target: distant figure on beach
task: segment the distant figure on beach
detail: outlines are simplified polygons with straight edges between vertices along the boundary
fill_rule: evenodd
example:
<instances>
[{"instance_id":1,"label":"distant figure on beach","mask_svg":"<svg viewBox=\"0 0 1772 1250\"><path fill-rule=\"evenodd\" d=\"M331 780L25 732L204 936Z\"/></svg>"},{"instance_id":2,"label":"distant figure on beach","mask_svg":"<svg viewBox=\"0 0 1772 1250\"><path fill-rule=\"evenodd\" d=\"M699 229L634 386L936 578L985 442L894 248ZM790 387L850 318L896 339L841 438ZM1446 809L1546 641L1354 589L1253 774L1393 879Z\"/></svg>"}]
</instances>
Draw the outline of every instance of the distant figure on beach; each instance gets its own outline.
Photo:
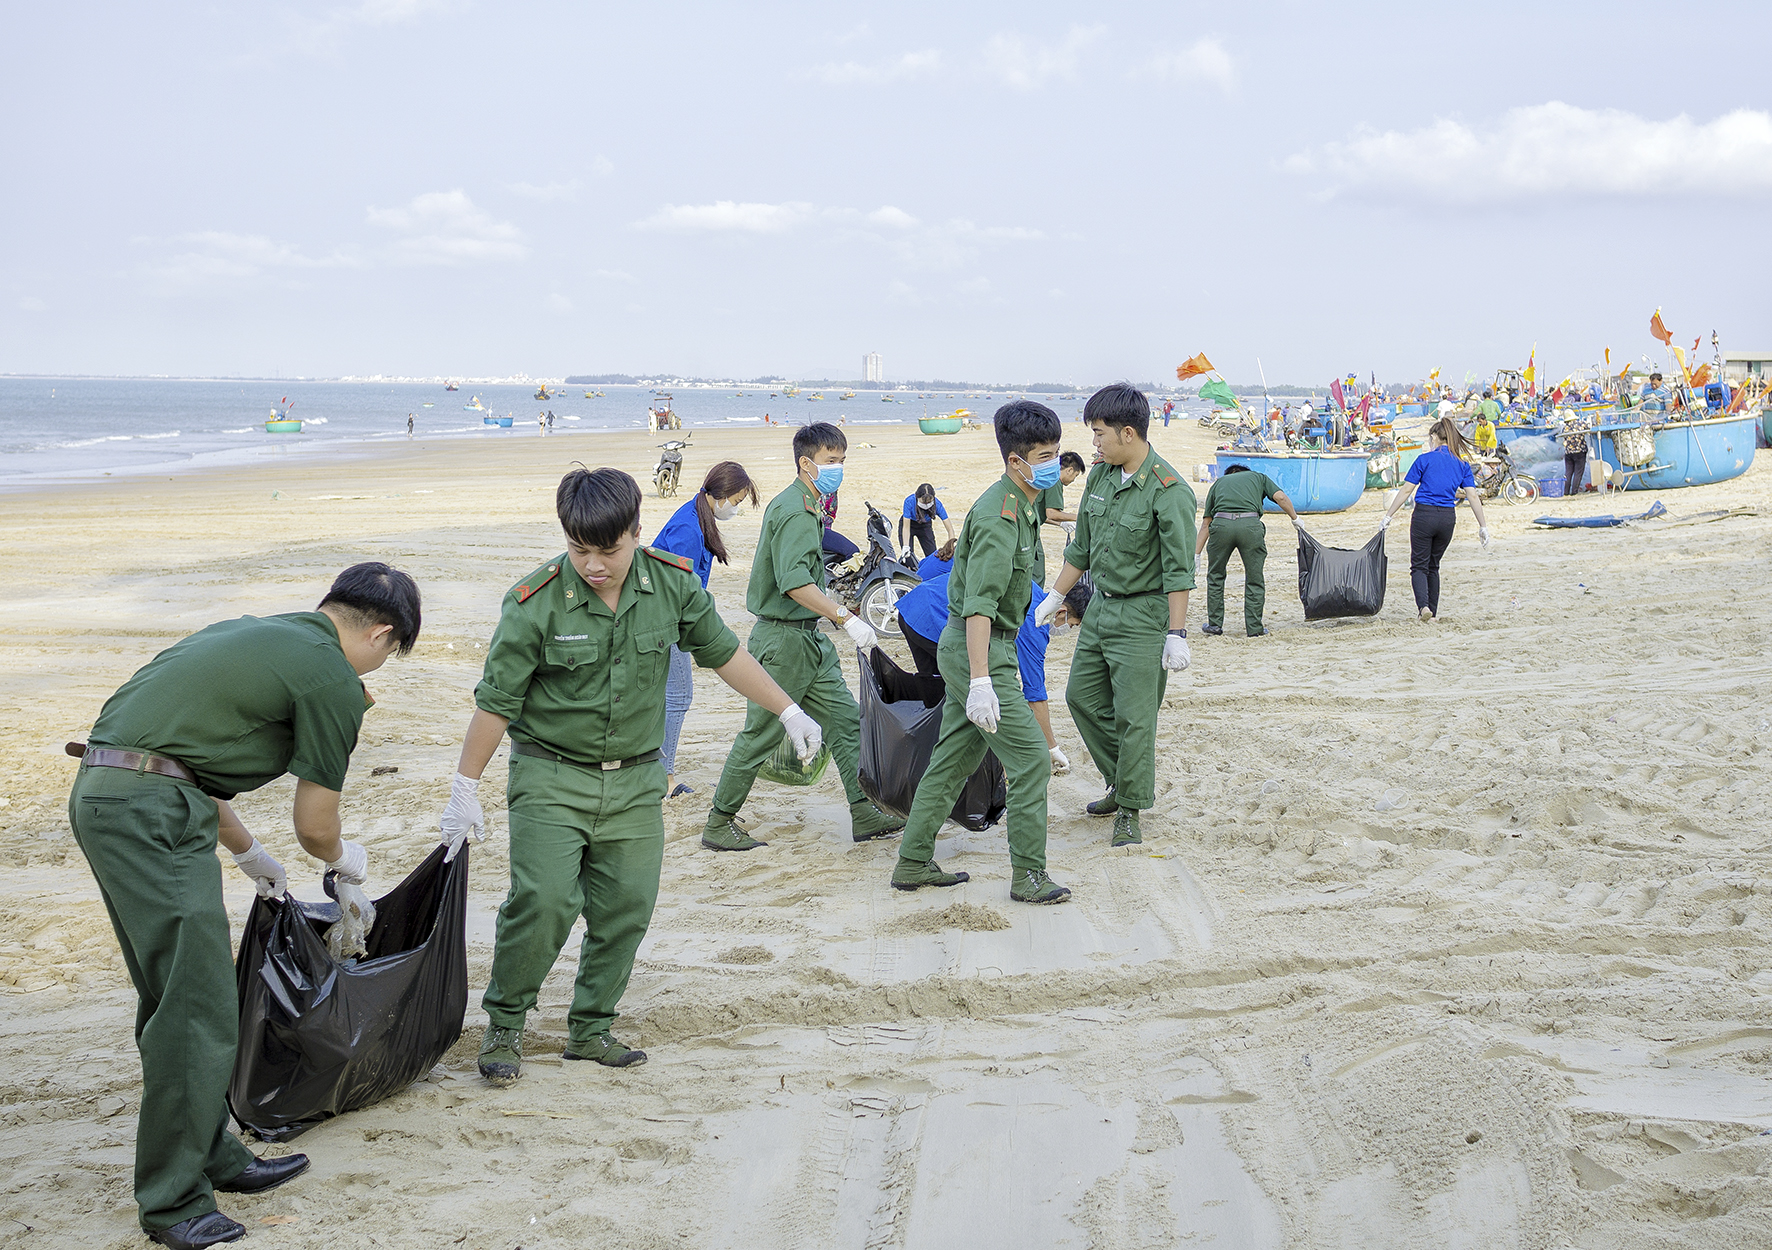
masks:
<instances>
[{"instance_id":1,"label":"distant figure on beach","mask_svg":"<svg viewBox=\"0 0 1772 1250\"><path fill-rule=\"evenodd\" d=\"M936 495L934 487L929 483L921 483L913 494L905 496L902 513L898 527L898 540L901 548L908 548L911 542L920 547L924 556L932 555L937 549L934 533L934 519L939 518L945 528L947 541L955 540L955 532L944 505ZM909 541L905 536L908 527Z\"/></svg>"},{"instance_id":2,"label":"distant figure on beach","mask_svg":"<svg viewBox=\"0 0 1772 1250\"><path fill-rule=\"evenodd\" d=\"M1671 394L1663 384L1663 375L1659 372L1652 372L1640 395L1639 406L1645 413L1656 414L1651 420L1656 420L1670 408L1672 400Z\"/></svg>"},{"instance_id":3,"label":"distant figure on beach","mask_svg":"<svg viewBox=\"0 0 1772 1250\"><path fill-rule=\"evenodd\" d=\"M1564 497L1579 495L1585 487L1589 422L1580 414L1569 411L1564 421L1560 438L1565 469Z\"/></svg>"},{"instance_id":4,"label":"distant figure on beach","mask_svg":"<svg viewBox=\"0 0 1772 1250\"><path fill-rule=\"evenodd\" d=\"M546 414L546 432L550 434L553 432L555 421L555 416L550 409Z\"/></svg>"},{"instance_id":5,"label":"distant figure on beach","mask_svg":"<svg viewBox=\"0 0 1772 1250\"><path fill-rule=\"evenodd\" d=\"M410 440L414 435L415 421L414 414L409 413L407 419L406 428L407 436Z\"/></svg>"},{"instance_id":6,"label":"distant figure on beach","mask_svg":"<svg viewBox=\"0 0 1772 1250\"><path fill-rule=\"evenodd\" d=\"M1229 466L1208 491L1202 507L1203 520L1196 539L1195 558L1204 550L1208 561L1206 622L1202 631L1210 636L1223 634L1225 585L1230 557L1238 554L1244 570L1244 612L1247 637L1264 636L1266 532L1262 514L1265 501L1271 499L1287 515L1296 529L1302 523L1289 497L1273 479L1240 463Z\"/></svg>"},{"instance_id":7,"label":"distant figure on beach","mask_svg":"<svg viewBox=\"0 0 1772 1250\"><path fill-rule=\"evenodd\" d=\"M1480 542L1486 551L1491 540L1481 499L1468 458L1468 445L1451 418L1440 418L1428 429L1429 450L1414 461L1380 522L1380 531L1387 529L1396 511L1414 495L1415 503L1410 527L1412 588L1421 622L1436 620L1440 595L1440 562L1455 529L1457 497L1462 493L1478 521Z\"/></svg>"},{"instance_id":8,"label":"distant figure on beach","mask_svg":"<svg viewBox=\"0 0 1772 1250\"><path fill-rule=\"evenodd\" d=\"M1163 424L1165 428L1169 427L1174 409L1173 401L1165 399L1162 410Z\"/></svg>"}]
</instances>

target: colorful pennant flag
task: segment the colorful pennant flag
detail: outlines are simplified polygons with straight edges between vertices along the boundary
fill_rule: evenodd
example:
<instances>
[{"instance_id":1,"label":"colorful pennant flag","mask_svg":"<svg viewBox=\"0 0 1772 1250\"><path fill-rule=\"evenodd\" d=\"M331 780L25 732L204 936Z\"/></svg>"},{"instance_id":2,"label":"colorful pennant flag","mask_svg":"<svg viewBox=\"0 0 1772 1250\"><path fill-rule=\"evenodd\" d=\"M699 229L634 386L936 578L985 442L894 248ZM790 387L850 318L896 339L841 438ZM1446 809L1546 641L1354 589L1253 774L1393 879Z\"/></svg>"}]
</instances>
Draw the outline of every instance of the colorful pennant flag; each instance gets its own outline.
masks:
<instances>
[{"instance_id":1,"label":"colorful pennant flag","mask_svg":"<svg viewBox=\"0 0 1772 1250\"><path fill-rule=\"evenodd\" d=\"M1650 328L1651 335L1666 345L1672 346L1672 337L1671 332L1667 330L1661 316L1661 311L1658 307L1651 319Z\"/></svg>"},{"instance_id":2,"label":"colorful pennant flag","mask_svg":"<svg viewBox=\"0 0 1772 1250\"><path fill-rule=\"evenodd\" d=\"M1236 396L1222 379L1211 379L1201 385L1199 393L1202 399L1210 400L1220 407L1238 409L1240 405Z\"/></svg>"},{"instance_id":3,"label":"colorful pennant flag","mask_svg":"<svg viewBox=\"0 0 1772 1250\"><path fill-rule=\"evenodd\" d=\"M1203 352L1189 359L1182 365L1177 367L1176 372L1178 380L1184 380L1214 371L1214 367Z\"/></svg>"}]
</instances>

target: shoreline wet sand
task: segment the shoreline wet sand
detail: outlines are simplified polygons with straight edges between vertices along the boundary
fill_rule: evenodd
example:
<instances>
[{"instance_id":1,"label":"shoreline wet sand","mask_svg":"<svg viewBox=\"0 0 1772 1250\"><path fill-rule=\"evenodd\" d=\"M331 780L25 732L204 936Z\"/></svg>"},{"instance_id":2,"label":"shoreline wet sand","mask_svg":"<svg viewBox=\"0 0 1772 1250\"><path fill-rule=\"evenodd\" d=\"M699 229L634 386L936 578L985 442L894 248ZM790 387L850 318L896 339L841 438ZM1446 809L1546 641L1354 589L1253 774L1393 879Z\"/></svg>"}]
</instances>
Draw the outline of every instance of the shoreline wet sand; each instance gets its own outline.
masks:
<instances>
[{"instance_id":1,"label":"shoreline wet sand","mask_svg":"<svg viewBox=\"0 0 1772 1250\"><path fill-rule=\"evenodd\" d=\"M297 1139L315 1167L294 1185L222 1207L282 1246L463 1245L1163 1245L1213 1235L1216 1246L1762 1246L1772 1203L1772 849L1769 835L1772 471L1765 460L1733 483L1657 494L1675 519L1745 503L1759 515L1701 524L1535 532L1534 515L1642 511L1645 495L1489 507L1497 546L1484 555L1466 514L1447 560L1441 622L1418 625L1408 593L1406 528L1392 527L1387 607L1377 620L1305 624L1293 588L1292 534L1282 517L1268 520L1268 638L1241 638L1241 578L1233 564L1225 637L1203 638L1204 571L1189 608L1194 669L1171 680L1159 736L1159 797L1139 849L1109 851L1107 823L1080 814L1101 789L1060 697L1075 635L1055 639L1047 668L1055 729L1074 767L1052 783L1051 870L1076 901L1038 910L1010 902L1002 831L944 830L938 857L973 880L937 897L889 890L894 842L851 845L835 779L804 792L759 784L747 812L770 847L738 856L702 852L696 837L743 703L702 673L678 768L697 794L668 804L662 898L617 1027L653 1061L621 1073L558 1062L577 948L571 940L544 989L521 1082L495 1091L473 1073L494 916L506 882L500 761L483 787L492 836L473 850L468 1028L431 1080ZM369 446L364 454L21 490L0 494L0 684L14 713L0 727L0 1030L13 1061L0 1081L0 1227L31 1226L30 1245L138 1246L130 1183L138 1083L131 992L94 884L66 828L67 741L84 736L104 698L159 648L215 619L311 608L338 567L372 557L407 568L425 591L426 630L414 654L381 670L345 797L346 832L369 846L373 894L399 880L430 848L501 593L560 548L552 490L572 459L626 468L643 483L645 534L654 534L716 459L740 459L769 496L792 474L787 429L696 429L677 501L652 495L656 434ZM935 482L955 519L1001 469L988 431L927 438L910 426L854 426L838 528L859 539L869 498L889 514L919 481ZM294 846L286 779L236 804L308 898L319 876ZM726 528L734 557L711 587L737 631L759 513L748 510ZM1325 543L1358 547L1375 528L1381 496L1371 492L1350 512L1305 521ZM1153 443L1189 478L1214 445L1193 423L1153 429ZM223 877L236 934L252 889L229 865ZM1089 454L1087 432L1066 412L1065 446Z\"/></svg>"}]
</instances>

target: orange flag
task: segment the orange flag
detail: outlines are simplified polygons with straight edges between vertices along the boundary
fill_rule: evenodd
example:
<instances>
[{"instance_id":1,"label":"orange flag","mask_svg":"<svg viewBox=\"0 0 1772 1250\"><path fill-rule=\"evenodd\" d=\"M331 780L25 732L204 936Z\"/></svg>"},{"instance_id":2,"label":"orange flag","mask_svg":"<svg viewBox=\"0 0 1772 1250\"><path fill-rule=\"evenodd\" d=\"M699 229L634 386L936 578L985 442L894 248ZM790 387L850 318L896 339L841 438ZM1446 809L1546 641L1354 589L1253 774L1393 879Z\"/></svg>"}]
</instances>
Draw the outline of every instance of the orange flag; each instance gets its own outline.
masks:
<instances>
[{"instance_id":1,"label":"orange flag","mask_svg":"<svg viewBox=\"0 0 1772 1250\"><path fill-rule=\"evenodd\" d=\"M1650 328L1651 335L1668 346L1672 344L1672 336L1665 326L1662 319L1659 307L1651 317Z\"/></svg>"},{"instance_id":2,"label":"orange flag","mask_svg":"<svg viewBox=\"0 0 1772 1250\"><path fill-rule=\"evenodd\" d=\"M1184 380L1214 371L1215 368L1202 352L1189 359L1182 365L1177 367L1176 372L1178 380Z\"/></svg>"},{"instance_id":3,"label":"orange flag","mask_svg":"<svg viewBox=\"0 0 1772 1250\"><path fill-rule=\"evenodd\" d=\"M1689 384L1694 387L1704 386L1709 380L1711 367L1709 363L1700 365L1691 375Z\"/></svg>"}]
</instances>

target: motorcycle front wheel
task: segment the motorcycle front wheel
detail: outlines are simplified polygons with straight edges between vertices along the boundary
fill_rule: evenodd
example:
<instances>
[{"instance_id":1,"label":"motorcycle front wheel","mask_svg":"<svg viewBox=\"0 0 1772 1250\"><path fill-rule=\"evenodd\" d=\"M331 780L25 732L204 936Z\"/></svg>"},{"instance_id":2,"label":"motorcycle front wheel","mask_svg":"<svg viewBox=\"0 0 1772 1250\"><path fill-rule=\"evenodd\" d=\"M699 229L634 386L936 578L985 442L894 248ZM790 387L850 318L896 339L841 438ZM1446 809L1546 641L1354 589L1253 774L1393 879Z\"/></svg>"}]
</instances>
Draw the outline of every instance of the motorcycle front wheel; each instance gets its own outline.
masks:
<instances>
[{"instance_id":1,"label":"motorcycle front wheel","mask_svg":"<svg viewBox=\"0 0 1772 1250\"><path fill-rule=\"evenodd\" d=\"M877 634L901 633L896 605L898 600L919 584L916 580L899 575L883 578L870 585L860 598L857 613Z\"/></svg>"}]
</instances>

